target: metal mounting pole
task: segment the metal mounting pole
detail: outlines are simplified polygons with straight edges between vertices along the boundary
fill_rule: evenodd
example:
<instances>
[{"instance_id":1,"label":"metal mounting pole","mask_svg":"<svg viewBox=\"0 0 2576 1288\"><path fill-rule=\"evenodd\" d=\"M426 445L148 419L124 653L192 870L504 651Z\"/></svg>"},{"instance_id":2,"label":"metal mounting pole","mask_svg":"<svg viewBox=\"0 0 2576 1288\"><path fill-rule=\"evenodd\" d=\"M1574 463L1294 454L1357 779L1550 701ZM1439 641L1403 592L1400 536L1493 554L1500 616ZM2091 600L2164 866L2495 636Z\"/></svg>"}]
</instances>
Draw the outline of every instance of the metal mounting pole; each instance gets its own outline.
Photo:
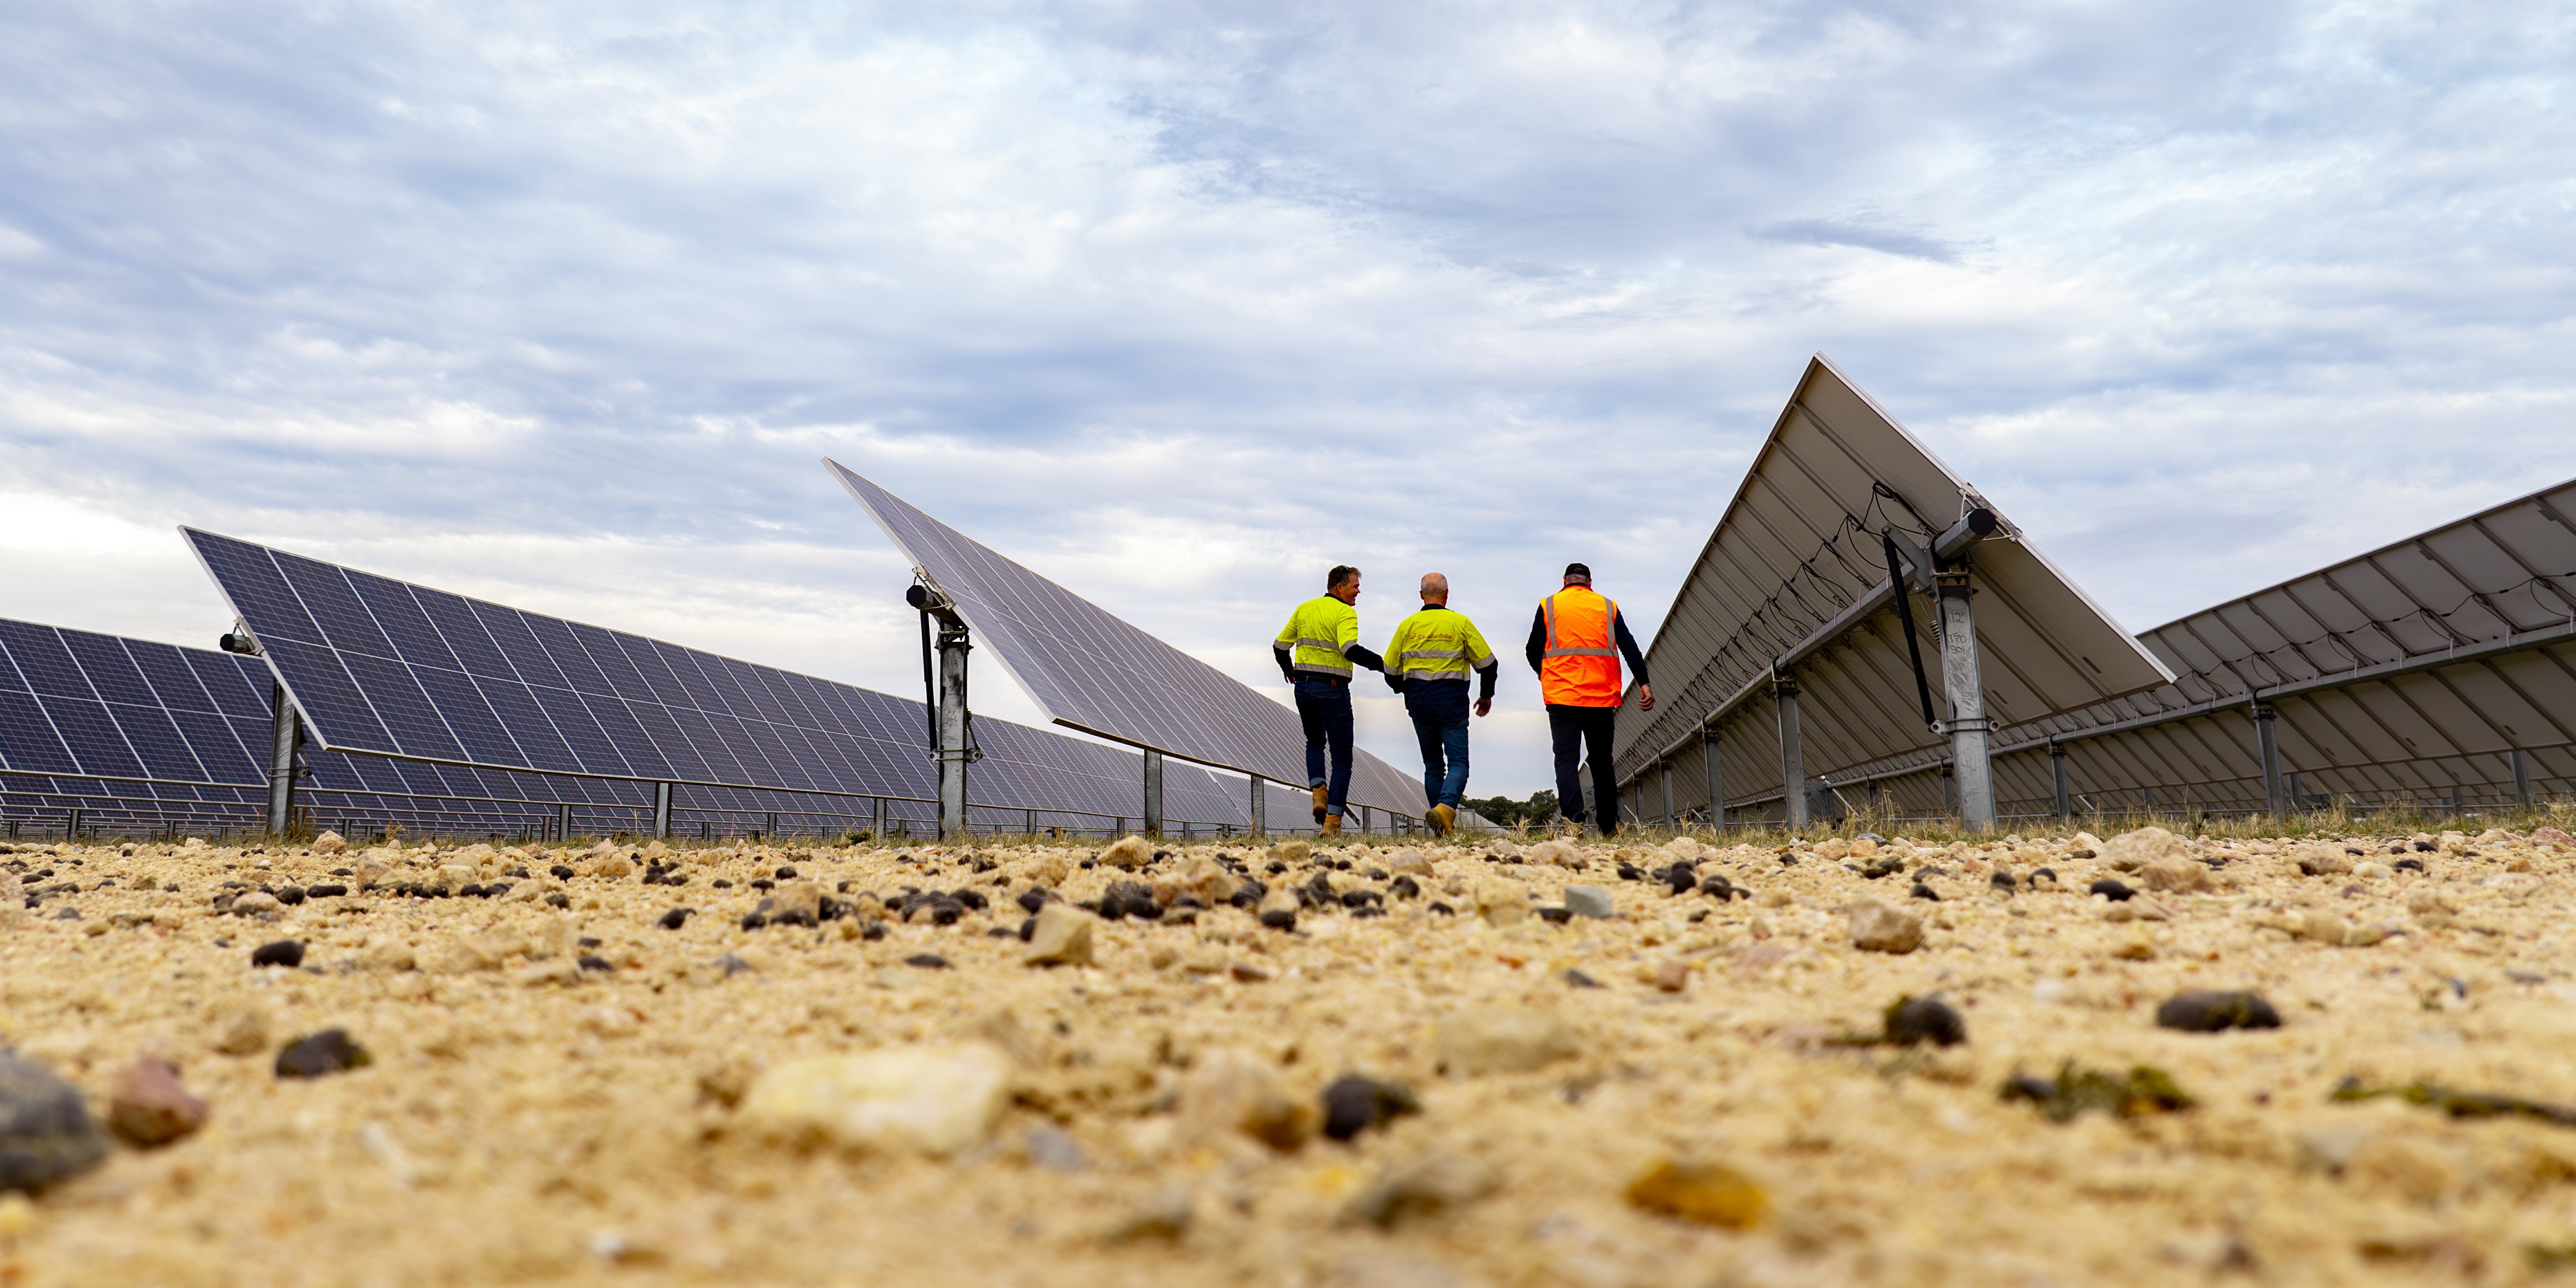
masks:
<instances>
[{"instance_id":1,"label":"metal mounting pole","mask_svg":"<svg viewBox=\"0 0 2576 1288\"><path fill-rule=\"evenodd\" d=\"M1257 839L1266 835L1266 800L1265 781L1258 775L1248 775L1249 797L1248 805L1249 835Z\"/></svg>"},{"instance_id":2,"label":"metal mounting pole","mask_svg":"<svg viewBox=\"0 0 2576 1288\"><path fill-rule=\"evenodd\" d=\"M272 752L268 787L267 832L273 836L284 836L291 826L296 784L296 749L302 735L299 715L283 686L272 684Z\"/></svg>"},{"instance_id":3,"label":"metal mounting pole","mask_svg":"<svg viewBox=\"0 0 2576 1288\"><path fill-rule=\"evenodd\" d=\"M572 807L568 804L560 804L557 813L557 834L556 838L559 843L568 843L572 838Z\"/></svg>"},{"instance_id":4,"label":"metal mounting pole","mask_svg":"<svg viewBox=\"0 0 2576 1288\"><path fill-rule=\"evenodd\" d=\"M1149 749L1143 752L1143 832L1148 838L1160 839L1163 830L1164 808L1164 757L1161 752Z\"/></svg>"},{"instance_id":5,"label":"metal mounting pole","mask_svg":"<svg viewBox=\"0 0 2576 1288\"><path fill-rule=\"evenodd\" d=\"M2253 705L2253 710L2265 796L2266 812L2277 815L2284 812L2281 775L2276 728L2276 711L2270 703L2257 700Z\"/></svg>"},{"instance_id":6,"label":"metal mounting pole","mask_svg":"<svg viewBox=\"0 0 2576 1288\"><path fill-rule=\"evenodd\" d=\"M2527 808L2532 802L2532 796L2528 762L2525 752L2519 748L2509 749L2508 756L2516 805Z\"/></svg>"},{"instance_id":7,"label":"metal mounting pole","mask_svg":"<svg viewBox=\"0 0 2576 1288\"><path fill-rule=\"evenodd\" d=\"M1711 830L1722 828L1726 823L1719 735L1715 730L1706 730L1702 736L1702 747L1704 758L1704 770L1709 802L1707 816Z\"/></svg>"},{"instance_id":8,"label":"metal mounting pole","mask_svg":"<svg viewBox=\"0 0 2576 1288\"><path fill-rule=\"evenodd\" d=\"M1670 761L1659 764L1659 772L1664 821L1668 827L1675 822L1675 807L1673 791L1673 779Z\"/></svg>"},{"instance_id":9,"label":"metal mounting pole","mask_svg":"<svg viewBox=\"0 0 2576 1288\"><path fill-rule=\"evenodd\" d=\"M969 697L968 692L968 656L973 646L963 622L942 624L937 637L939 656L939 745L938 819L939 837L944 843L965 839L967 831Z\"/></svg>"},{"instance_id":10,"label":"metal mounting pole","mask_svg":"<svg viewBox=\"0 0 2576 1288\"><path fill-rule=\"evenodd\" d=\"M654 839L668 839L671 834L671 818L673 798L673 785L668 782L656 782L655 787L652 827Z\"/></svg>"},{"instance_id":11,"label":"metal mounting pole","mask_svg":"<svg viewBox=\"0 0 2576 1288\"><path fill-rule=\"evenodd\" d=\"M1784 818L1790 828L1804 827L1809 821L1806 796L1802 746L1797 699L1799 690L1794 678L1788 674L1774 671L1774 689L1778 712L1779 746L1784 792Z\"/></svg>"},{"instance_id":12,"label":"metal mounting pole","mask_svg":"<svg viewBox=\"0 0 2576 1288\"><path fill-rule=\"evenodd\" d=\"M2062 745L2052 741L2050 745L2051 764L2055 813L2061 819L2071 817L2071 800L2066 751Z\"/></svg>"},{"instance_id":13,"label":"metal mounting pole","mask_svg":"<svg viewBox=\"0 0 2576 1288\"><path fill-rule=\"evenodd\" d=\"M1964 554L1960 561L1937 575L1942 627L1944 685L1950 708L1945 728L1950 738L1962 826L1971 829L1988 829L1995 823L1995 809L1988 747L1991 721L1986 717L1967 566Z\"/></svg>"}]
</instances>

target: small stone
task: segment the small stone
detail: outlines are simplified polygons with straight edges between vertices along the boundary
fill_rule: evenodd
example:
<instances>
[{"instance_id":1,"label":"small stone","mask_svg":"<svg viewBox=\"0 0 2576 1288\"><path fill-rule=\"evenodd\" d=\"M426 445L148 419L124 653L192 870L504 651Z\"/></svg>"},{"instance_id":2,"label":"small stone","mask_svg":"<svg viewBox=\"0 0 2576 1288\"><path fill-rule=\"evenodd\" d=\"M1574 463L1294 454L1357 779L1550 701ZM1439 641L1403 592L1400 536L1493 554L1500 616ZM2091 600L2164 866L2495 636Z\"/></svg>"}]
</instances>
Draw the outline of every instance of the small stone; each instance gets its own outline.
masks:
<instances>
[{"instance_id":1,"label":"small stone","mask_svg":"<svg viewBox=\"0 0 2576 1288\"><path fill-rule=\"evenodd\" d=\"M1322 1095L1325 1117L1323 1131L1326 1136L1337 1141L1348 1141L1367 1129L1381 1127L1397 1117L1420 1112L1419 1101L1408 1088L1353 1074L1343 1076L1326 1087Z\"/></svg>"},{"instance_id":2,"label":"small stone","mask_svg":"<svg viewBox=\"0 0 2576 1288\"><path fill-rule=\"evenodd\" d=\"M2189 850L2180 838L2161 827L2150 826L2121 835L2099 850L2106 865L2116 871L2127 872L2137 870L2158 859L2177 858L2189 863Z\"/></svg>"},{"instance_id":3,"label":"small stone","mask_svg":"<svg viewBox=\"0 0 2576 1288\"><path fill-rule=\"evenodd\" d=\"M1500 1179L1488 1165L1471 1157L1440 1150L1390 1165L1350 1200L1344 1210L1345 1219L1390 1228L1408 1219L1437 1213L1482 1199L1500 1188Z\"/></svg>"},{"instance_id":4,"label":"small stone","mask_svg":"<svg viewBox=\"0 0 2576 1288\"><path fill-rule=\"evenodd\" d=\"M209 1014L214 1050L229 1055L249 1055L266 1049L270 1039L269 1017L265 1006L254 998L236 998L218 1002Z\"/></svg>"},{"instance_id":5,"label":"small stone","mask_svg":"<svg viewBox=\"0 0 2576 1288\"><path fill-rule=\"evenodd\" d=\"M416 966L415 953L411 946L398 939L386 939L371 943L359 955L360 965L366 969L393 972L410 971Z\"/></svg>"},{"instance_id":6,"label":"small stone","mask_svg":"<svg viewBox=\"0 0 2576 1288\"><path fill-rule=\"evenodd\" d=\"M1555 1014L1522 1008L1493 1006L1462 1009L1442 1018L1437 1029L1441 1066L1453 1076L1528 1072L1573 1055L1580 1048L1571 1029Z\"/></svg>"},{"instance_id":7,"label":"small stone","mask_svg":"<svg viewBox=\"0 0 2576 1288\"><path fill-rule=\"evenodd\" d=\"M809 1058L784 1065L765 1073L745 1098L742 1109L745 1120L765 1135L798 1143L827 1143L854 1150L914 1152L944 1158L977 1143L988 1133L1006 1103L1011 1076L1010 1058L998 1048L982 1043L943 1047L894 1047L853 1054Z\"/></svg>"},{"instance_id":8,"label":"small stone","mask_svg":"<svg viewBox=\"0 0 2576 1288\"><path fill-rule=\"evenodd\" d=\"M2217 882L2208 866L2184 856L2168 855L2148 861L2136 870L2146 888L2151 890L2187 893L2207 891L2216 888Z\"/></svg>"},{"instance_id":9,"label":"small stone","mask_svg":"<svg viewBox=\"0 0 2576 1288\"><path fill-rule=\"evenodd\" d=\"M513 978L517 985L530 988L552 986L565 987L578 986L582 981L583 966L578 962L561 958L536 963L518 972Z\"/></svg>"},{"instance_id":10,"label":"small stone","mask_svg":"<svg viewBox=\"0 0 2576 1288\"><path fill-rule=\"evenodd\" d=\"M1089 965L1094 963L1093 929L1098 919L1079 908L1064 903L1049 903L1034 916L1027 947L1022 954L1023 964L1032 966Z\"/></svg>"},{"instance_id":11,"label":"small stone","mask_svg":"<svg viewBox=\"0 0 2576 1288\"><path fill-rule=\"evenodd\" d=\"M1967 1035L1963 1016L1936 996L1918 998L1908 996L1890 1005L1883 1017L1883 1039L1891 1045L1911 1046L1927 1041L1946 1047L1965 1042Z\"/></svg>"},{"instance_id":12,"label":"small stone","mask_svg":"<svg viewBox=\"0 0 2576 1288\"><path fill-rule=\"evenodd\" d=\"M304 946L300 941L290 940L272 941L254 949L251 955L251 965L255 968L273 966L292 968L299 967L304 959Z\"/></svg>"},{"instance_id":13,"label":"small stone","mask_svg":"<svg viewBox=\"0 0 2576 1288\"><path fill-rule=\"evenodd\" d=\"M1580 969L1570 968L1563 972L1562 978L1572 987L1596 989L1604 987L1599 981Z\"/></svg>"},{"instance_id":14,"label":"small stone","mask_svg":"<svg viewBox=\"0 0 2576 1288\"><path fill-rule=\"evenodd\" d=\"M2088 888L2090 894L2102 896L2114 902L2123 902L2133 897L2135 891L2123 882L2112 878L2103 878L2092 882Z\"/></svg>"},{"instance_id":15,"label":"small stone","mask_svg":"<svg viewBox=\"0 0 2576 1288\"><path fill-rule=\"evenodd\" d=\"M1651 969L1650 981L1660 992L1679 993L1686 989L1693 970L1692 962L1682 958L1667 958L1657 962Z\"/></svg>"},{"instance_id":16,"label":"small stone","mask_svg":"<svg viewBox=\"0 0 2576 1288\"><path fill-rule=\"evenodd\" d=\"M1426 878L1434 876L1434 864L1431 859L1418 851L1408 849L1397 851L1385 858L1384 862L1387 870L1393 875Z\"/></svg>"},{"instance_id":17,"label":"small stone","mask_svg":"<svg viewBox=\"0 0 2576 1288\"><path fill-rule=\"evenodd\" d=\"M1088 1169L1088 1160L1079 1145L1070 1135L1055 1127L1042 1125L1030 1129L1022 1135L1020 1148L1022 1156L1032 1164L1050 1171L1069 1174L1082 1172Z\"/></svg>"},{"instance_id":18,"label":"small stone","mask_svg":"<svg viewBox=\"0 0 2576 1288\"><path fill-rule=\"evenodd\" d=\"M1531 916L1531 910L1527 888L1519 883L1495 879L1486 879L1478 882L1474 893L1475 909L1488 925L1503 927L1524 923Z\"/></svg>"},{"instance_id":19,"label":"small stone","mask_svg":"<svg viewBox=\"0 0 2576 1288\"><path fill-rule=\"evenodd\" d=\"M1312 846L1307 842L1300 840L1289 840L1277 843L1270 847L1265 856L1268 863L1287 865L1303 864L1309 860L1312 854Z\"/></svg>"},{"instance_id":20,"label":"small stone","mask_svg":"<svg viewBox=\"0 0 2576 1288\"><path fill-rule=\"evenodd\" d=\"M310 848L316 855L326 855L342 853L347 849L347 843L344 837L334 831L326 830L313 839Z\"/></svg>"},{"instance_id":21,"label":"small stone","mask_svg":"<svg viewBox=\"0 0 2576 1288\"><path fill-rule=\"evenodd\" d=\"M1195 1196L1187 1186L1168 1186L1148 1194L1134 1207L1113 1221L1102 1233L1102 1239L1112 1243L1126 1243L1149 1239L1176 1240L1185 1235L1195 1220Z\"/></svg>"},{"instance_id":22,"label":"small stone","mask_svg":"<svg viewBox=\"0 0 2576 1288\"><path fill-rule=\"evenodd\" d=\"M1853 946L1864 950L1902 955L1915 951L1925 943L1922 922L1914 914L1872 899L1855 901L1848 910L1847 923Z\"/></svg>"},{"instance_id":23,"label":"small stone","mask_svg":"<svg viewBox=\"0 0 2576 1288\"><path fill-rule=\"evenodd\" d=\"M688 917L694 914L696 909L687 907L679 907L668 910L657 920L661 928L676 931L683 927Z\"/></svg>"},{"instance_id":24,"label":"small stone","mask_svg":"<svg viewBox=\"0 0 2576 1288\"><path fill-rule=\"evenodd\" d=\"M372 1056L364 1047L353 1041L344 1029L332 1028L318 1032L293 1042L281 1051L275 1062L275 1075L281 1078L310 1079L365 1066L372 1063Z\"/></svg>"},{"instance_id":25,"label":"small stone","mask_svg":"<svg viewBox=\"0 0 2576 1288\"><path fill-rule=\"evenodd\" d=\"M1297 1149L1315 1131L1316 1111L1290 1093L1274 1065L1252 1054L1227 1047L1200 1054L1181 1083L1177 1104L1178 1119L1185 1137L1202 1140L1237 1131L1282 1151Z\"/></svg>"},{"instance_id":26,"label":"small stone","mask_svg":"<svg viewBox=\"0 0 2576 1288\"><path fill-rule=\"evenodd\" d=\"M273 895L264 891L252 890L235 897L230 906L230 911L239 916L255 916L279 911L283 904Z\"/></svg>"},{"instance_id":27,"label":"small stone","mask_svg":"<svg viewBox=\"0 0 2576 1288\"><path fill-rule=\"evenodd\" d=\"M2563 850L2576 850L2576 838L2556 827L2546 825L2533 829L2528 840L2535 846L2548 846Z\"/></svg>"},{"instance_id":28,"label":"small stone","mask_svg":"<svg viewBox=\"0 0 2576 1288\"><path fill-rule=\"evenodd\" d=\"M1102 864L1132 871L1152 861L1153 847L1141 836L1130 835L1103 849L1096 858Z\"/></svg>"},{"instance_id":29,"label":"small stone","mask_svg":"<svg viewBox=\"0 0 2576 1288\"><path fill-rule=\"evenodd\" d=\"M107 1155L108 1146L78 1090L40 1063L0 1052L0 1191L35 1190L93 1167Z\"/></svg>"},{"instance_id":30,"label":"small stone","mask_svg":"<svg viewBox=\"0 0 2576 1288\"><path fill-rule=\"evenodd\" d=\"M1734 1169L1712 1163L1688 1163L1666 1160L1656 1164L1631 1184L1625 1195L1630 1204L1644 1210L1700 1224L1739 1230L1758 1224L1767 1209L1768 1196L1762 1187Z\"/></svg>"},{"instance_id":31,"label":"small stone","mask_svg":"<svg viewBox=\"0 0 2576 1288\"><path fill-rule=\"evenodd\" d=\"M2281 1028L2281 1018L2273 1005L2257 994L2244 991L2196 991L2179 994L2161 1004L2156 1013L2157 1027L2187 1032L2218 1032L2233 1028Z\"/></svg>"},{"instance_id":32,"label":"small stone","mask_svg":"<svg viewBox=\"0 0 2576 1288\"><path fill-rule=\"evenodd\" d=\"M1570 885L1564 888L1562 898L1565 909L1574 916L1598 919L1611 917L1615 911L1609 892L1602 887L1590 885Z\"/></svg>"},{"instance_id":33,"label":"small stone","mask_svg":"<svg viewBox=\"0 0 2576 1288\"><path fill-rule=\"evenodd\" d=\"M164 1144L196 1131L206 1120L208 1109L203 1101L188 1093L179 1080L177 1068L164 1059L142 1055L115 1075L108 1118L111 1128L128 1142L147 1147Z\"/></svg>"},{"instance_id":34,"label":"small stone","mask_svg":"<svg viewBox=\"0 0 2576 1288\"><path fill-rule=\"evenodd\" d=\"M908 956L904 959L904 964L923 969L949 969L952 965L945 957L930 953L921 953Z\"/></svg>"}]
</instances>

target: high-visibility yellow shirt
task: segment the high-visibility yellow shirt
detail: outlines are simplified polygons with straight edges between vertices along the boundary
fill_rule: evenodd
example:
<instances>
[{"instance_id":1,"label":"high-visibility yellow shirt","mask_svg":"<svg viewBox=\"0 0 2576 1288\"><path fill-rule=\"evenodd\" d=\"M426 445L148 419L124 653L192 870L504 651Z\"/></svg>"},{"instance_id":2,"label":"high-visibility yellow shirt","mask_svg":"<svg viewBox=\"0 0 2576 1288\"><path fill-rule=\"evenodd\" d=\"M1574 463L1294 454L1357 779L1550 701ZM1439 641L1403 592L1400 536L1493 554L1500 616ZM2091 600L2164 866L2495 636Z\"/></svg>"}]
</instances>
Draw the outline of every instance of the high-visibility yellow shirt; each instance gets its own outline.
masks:
<instances>
[{"instance_id":1,"label":"high-visibility yellow shirt","mask_svg":"<svg viewBox=\"0 0 2576 1288\"><path fill-rule=\"evenodd\" d=\"M1494 655L1484 638L1469 618L1444 606L1427 606L1401 621L1387 647L1385 658L1388 672L1402 675L1407 681L1468 680L1472 673L1494 665Z\"/></svg>"},{"instance_id":2,"label":"high-visibility yellow shirt","mask_svg":"<svg viewBox=\"0 0 2576 1288\"><path fill-rule=\"evenodd\" d=\"M1291 663L1293 670L1348 679L1354 668L1345 653L1359 641L1356 608L1328 594L1300 604L1275 639L1275 644L1291 648Z\"/></svg>"}]
</instances>

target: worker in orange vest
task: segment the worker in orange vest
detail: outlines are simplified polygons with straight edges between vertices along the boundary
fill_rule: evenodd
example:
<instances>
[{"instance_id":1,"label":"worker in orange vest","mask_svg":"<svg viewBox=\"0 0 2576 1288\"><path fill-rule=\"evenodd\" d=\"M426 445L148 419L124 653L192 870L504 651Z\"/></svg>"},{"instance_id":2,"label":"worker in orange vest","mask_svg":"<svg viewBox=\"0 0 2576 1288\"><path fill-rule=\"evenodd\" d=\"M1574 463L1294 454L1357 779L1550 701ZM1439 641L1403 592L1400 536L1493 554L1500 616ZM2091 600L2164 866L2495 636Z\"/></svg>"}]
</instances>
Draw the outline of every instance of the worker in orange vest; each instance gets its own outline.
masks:
<instances>
[{"instance_id":1,"label":"worker in orange vest","mask_svg":"<svg viewBox=\"0 0 2576 1288\"><path fill-rule=\"evenodd\" d=\"M1619 660L1623 655L1638 684L1640 710L1652 711L1654 700L1642 654L1616 603L1592 590L1589 567L1579 562L1566 565L1562 589L1540 602L1526 646L1526 659L1539 676L1552 736L1560 814L1579 826L1586 810L1579 770L1587 749L1594 776L1594 822L1599 835L1615 833L1619 816L1618 793L1611 746L1616 714L1624 699Z\"/></svg>"}]
</instances>

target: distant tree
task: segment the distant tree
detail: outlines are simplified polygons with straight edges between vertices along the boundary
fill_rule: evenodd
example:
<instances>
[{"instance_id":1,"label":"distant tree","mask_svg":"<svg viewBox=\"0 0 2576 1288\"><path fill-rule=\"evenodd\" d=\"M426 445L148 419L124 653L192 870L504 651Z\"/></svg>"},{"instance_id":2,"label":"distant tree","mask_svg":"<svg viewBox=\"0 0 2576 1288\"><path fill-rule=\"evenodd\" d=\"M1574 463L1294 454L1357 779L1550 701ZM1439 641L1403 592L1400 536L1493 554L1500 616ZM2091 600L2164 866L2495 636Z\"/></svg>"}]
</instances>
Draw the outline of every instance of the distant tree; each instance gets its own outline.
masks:
<instances>
[{"instance_id":1,"label":"distant tree","mask_svg":"<svg viewBox=\"0 0 2576 1288\"><path fill-rule=\"evenodd\" d=\"M1506 827L1541 824L1554 815L1557 807L1556 794L1550 791L1540 791L1523 801L1501 796L1464 800L1465 805L1499 825Z\"/></svg>"}]
</instances>

